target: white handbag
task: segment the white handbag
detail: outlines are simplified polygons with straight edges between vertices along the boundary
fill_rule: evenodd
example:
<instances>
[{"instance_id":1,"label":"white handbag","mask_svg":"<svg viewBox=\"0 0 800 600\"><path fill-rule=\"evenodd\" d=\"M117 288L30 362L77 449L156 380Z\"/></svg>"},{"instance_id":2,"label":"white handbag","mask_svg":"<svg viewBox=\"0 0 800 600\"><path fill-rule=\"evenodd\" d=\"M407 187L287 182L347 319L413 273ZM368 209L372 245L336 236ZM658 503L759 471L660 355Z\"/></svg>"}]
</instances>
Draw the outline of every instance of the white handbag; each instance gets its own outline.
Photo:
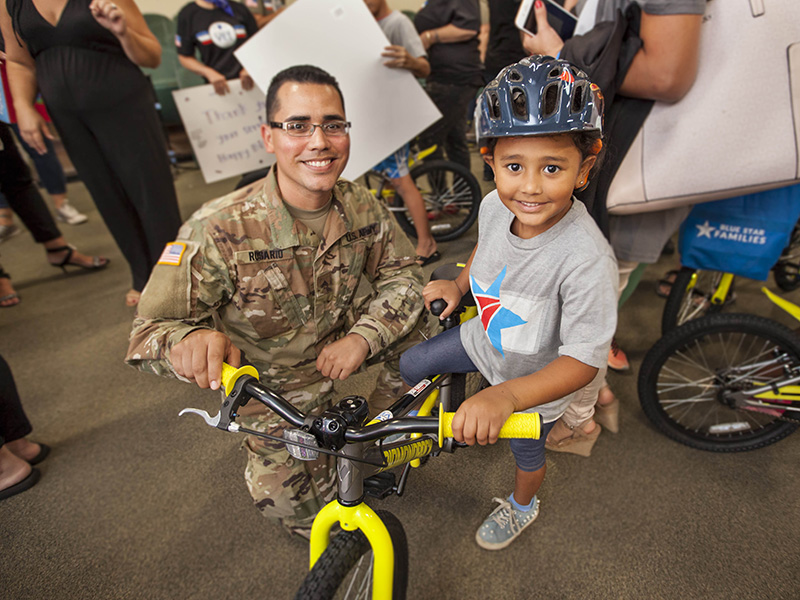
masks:
<instances>
[{"instance_id":1,"label":"white handbag","mask_svg":"<svg viewBox=\"0 0 800 600\"><path fill-rule=\"evenodd\" d=\"M800 0L709 0L702 24L697 78L689 93L675 104L656 103L627 153L609 188L606 205L610 214L632 214L727 198L790 185L800 180Z\"/></svg>"}]
</instances>

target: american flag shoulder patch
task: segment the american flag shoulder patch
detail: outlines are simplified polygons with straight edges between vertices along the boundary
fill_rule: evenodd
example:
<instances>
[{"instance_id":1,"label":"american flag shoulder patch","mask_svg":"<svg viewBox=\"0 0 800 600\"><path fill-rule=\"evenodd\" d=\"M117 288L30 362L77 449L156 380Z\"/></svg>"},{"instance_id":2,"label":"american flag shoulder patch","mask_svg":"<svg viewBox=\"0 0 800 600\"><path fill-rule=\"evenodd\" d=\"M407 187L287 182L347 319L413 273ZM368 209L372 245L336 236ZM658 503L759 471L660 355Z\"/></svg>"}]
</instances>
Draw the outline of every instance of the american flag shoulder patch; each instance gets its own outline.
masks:
<instances>
[{"instance_id":1,"label":"american flag shoulder patch","mask_svg":"<svg viewBox=\"0 0 800 600\"><path fill-rule=\"evenodd\" d=\"M186 248L186 244L181 242L171 242L166 245L157 263L159 265L164 265L179 266Z\"/></svg>"}]
</instances>

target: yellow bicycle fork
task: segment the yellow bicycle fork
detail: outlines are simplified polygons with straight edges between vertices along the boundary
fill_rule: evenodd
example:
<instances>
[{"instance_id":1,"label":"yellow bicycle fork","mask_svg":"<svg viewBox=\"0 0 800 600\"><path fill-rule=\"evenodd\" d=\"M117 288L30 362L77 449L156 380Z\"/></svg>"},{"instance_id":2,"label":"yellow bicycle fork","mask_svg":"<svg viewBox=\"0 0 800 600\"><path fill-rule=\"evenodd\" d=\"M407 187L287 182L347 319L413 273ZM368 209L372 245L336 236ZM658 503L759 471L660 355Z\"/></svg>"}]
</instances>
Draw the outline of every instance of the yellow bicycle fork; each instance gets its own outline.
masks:
<instances>
[{"instance_id":1,"label":"yellow bicycle fork","mask_svg":"<svg viewBox=\"0 0 800 600\"><path fill-rule=\"evenodd\" d=\"M338 522L344 531L361 530L367 538L372 548L374 558L373 569L372 596L373 600L391 600L394 570L394 550L390 534L378 515L365 502L351 507L341 505L337 499L327 505L319 512L312 525L310 545L310 568L312 568L329 544L331 527Z\"/></svg>"}]
</instances>

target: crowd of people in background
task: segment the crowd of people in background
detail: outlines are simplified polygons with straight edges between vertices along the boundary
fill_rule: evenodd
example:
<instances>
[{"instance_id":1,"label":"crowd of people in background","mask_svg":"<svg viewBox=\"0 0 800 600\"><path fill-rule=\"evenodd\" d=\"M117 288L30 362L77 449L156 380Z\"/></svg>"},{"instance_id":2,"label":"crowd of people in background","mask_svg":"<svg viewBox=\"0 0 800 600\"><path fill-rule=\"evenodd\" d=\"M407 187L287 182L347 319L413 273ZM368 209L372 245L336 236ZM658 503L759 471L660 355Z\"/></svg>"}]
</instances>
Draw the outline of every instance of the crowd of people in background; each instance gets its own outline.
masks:
<instances>
[{"instance_id":1,"label":"crowd of people in background","mask_svg":"<svg viewBox=\"0 0 800 600\"><path fill-rule=\"evenodd\" d=\"M0 26L6 49L7 97L13 104L12 126L0 124L0 244L19 232L12 210L44 247L51 265L96 271L107 267L109 259L82 254L63 237L19 153L11 129L33 160L59 221L75 226L87 220L67 199L64 175L52 141L58 136L131 270L132 281L124 302L138 309L127 362L158 374L178 374L203 386L217 389L220 360L240 361L240 350L308 410L329 400L334 379L344 379L364 365L387 360L376 396L391 397L402 388L397 362L400 352L421 341L424 331L421 267L442 257L428 223L424 202L408 172L408 143L377 164L401 193L418 233L414 249L394 223L376 224L381 212L361 187L339 180L350 149L344 102L334 78L310 67L275 78L267 97L267 119L261 137L279 161L265 178L223 199L219 205L227 216L197 214L180 231L182 220L151 86L140 68L158 66L161 49L134 0L8 0L0 11ZM695 79L704 0L566 0L564 7L581 15L583 34L563 41L547 21L545 3L536 0L537 33L521 35L514 22L519 0L428 0L411 19L382 0L364 0L389 41L381 57L387 67L407 70L420 80L443 117L420 135L418 144L471 170L473 152L467 140L475 97L485 85L495 85L503 68L533 54L568 59L592 78L594 65L581 65L577 49L596 23L628 18L642 43L626 62L614 58L615 94L606 94L606 112L623 97L672 102L686 94ZM261 16L235 0L193 0L178 13L176 43L181 67L202 76L221 96L230 92L230 81L238 79L246 91L255 83L233 53L281 10ZM606 360L591 359L593 372L581 372L582 387L565 391L571 401L547 425L546 449L588 456L602 429L617 432L619 403L604 379ZM610 241L619 265L619 280L608 287L621 295L638 264L654 262L686 211L601 219L604 197L592 196L586 207ZM312 481L323 486L331 474L307 466L273 469L274 449L251 439L247 480L257 505L295 533L304 534L325 498L298 493L284 505L267 507L264 491L301 473L297 486ZM8 369L2 360L0 391L17 424L0 430L0 498L31 488L39 474L29 466L46 457L47 446L24 441L30 430ZM265 249L267 239L297 247L290 262L239 264L237 274L229 270L244 249L229 240L256 240ZM522 486L502 509L521 522L515 535L529 524L543 470L535 485ZM321 243L355 271L346 279L338 269L304 263L301 250L318 248ZM0 267L0 308L11 308L21 302L8 273ZM369 304L356 303L354 286L364 274L376 289ZM597 339L612 368L627 369L624 352ZM262 198L265 209L255 217L240 207L242 199ZM488 179L502 168L491 148L485 155ZM357 223L359 242L333 235ZM213 330L213 312L229 327L229 336ZM599 146L573 158L595 163ZM195 353L209 354L208 366L198 372ZM269 286L284 294L278 299L261 297ZM587 186L588 171L573 181L579 190ZM314 296L308 293L317 281L329 287ZM525 473L543 469L539 454ZM626 9L634 3L643 9L634 19ZM318 404L303 403L312 387ZM297 114L308 114L307 122L286 121ZM164 323L164 314L180 317ZM246 271L246 285L236 281Z\"/></svg>"}]
</instances>

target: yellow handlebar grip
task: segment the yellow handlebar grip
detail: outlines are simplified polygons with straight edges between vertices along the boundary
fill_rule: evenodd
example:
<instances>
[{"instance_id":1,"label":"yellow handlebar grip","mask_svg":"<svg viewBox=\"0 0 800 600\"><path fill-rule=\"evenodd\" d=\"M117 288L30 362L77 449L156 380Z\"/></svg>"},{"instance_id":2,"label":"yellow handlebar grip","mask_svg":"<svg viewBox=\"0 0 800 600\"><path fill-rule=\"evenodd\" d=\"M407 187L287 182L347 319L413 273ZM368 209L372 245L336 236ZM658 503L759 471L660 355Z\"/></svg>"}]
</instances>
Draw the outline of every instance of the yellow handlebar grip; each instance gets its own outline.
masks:
<instances>
[{"instance_id":1,"label":"yellow handlebar grip","mask_svg":"<svg viewBox=\"0 0 800 600\"><path fill-rule=\"evenodd\" d=\"M499 438L516 438L539 439L541 430L541 419L539 413L516 413L511 415L501 429L499 433ZM440 412L439 429L439 443L441 448L443 438L453 437L452 428L452 421L455 413L448 413Z\"/></svg>"},{"instance_id":2,"label":"yellow handlebar grip","mask_svg":"<svg viewBox=\"0 0 800 600\"><path fill-rule=\"evenodd\" d=\"M251 365L246 365L239 368L238 369L228 364L223 362L222 368L221 379L223 385L225 389L226 395L230 395L237 380L243 375L249 375L258 380L259 376L258 371Z\"/></svg>"}]
</instances>

